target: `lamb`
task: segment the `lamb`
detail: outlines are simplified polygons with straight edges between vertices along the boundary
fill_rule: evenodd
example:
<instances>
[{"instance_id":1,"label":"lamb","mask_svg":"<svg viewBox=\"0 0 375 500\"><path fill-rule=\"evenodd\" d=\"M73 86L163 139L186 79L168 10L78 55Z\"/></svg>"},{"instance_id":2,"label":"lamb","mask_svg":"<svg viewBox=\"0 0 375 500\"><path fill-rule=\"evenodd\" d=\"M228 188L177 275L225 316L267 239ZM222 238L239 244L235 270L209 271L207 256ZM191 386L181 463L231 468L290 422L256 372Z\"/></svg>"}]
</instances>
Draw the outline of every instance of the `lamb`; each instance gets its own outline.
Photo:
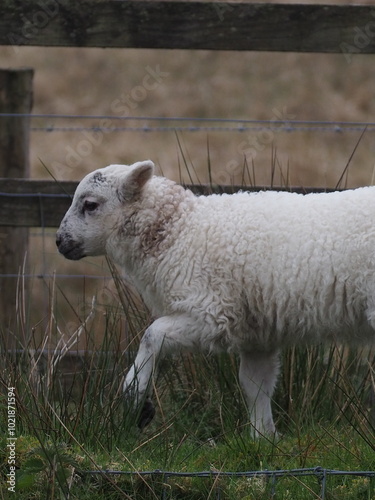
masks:
<instances>
[{"instance_id":1,"label":"lamb","mask_svg":"<svg viewBox=\"0 0 375 500\"><path fill-rule=\"evenodd\" d=\"M107 255L130 277L156 319L145 332L134 362L125 379L124 392L140 409L143 404L143 419L152 417L151 382L157 363L166 353L184 349L198 349L212 352L225 350L237 353L240 359L239 378L248 407L250 423L257 435L272 434L275 430L271 407L271 400L278 375L280 349L290 345L326 342L370 343L375 339L375 186L340 192L302 195L283 192L238 193L231 195L198 196L174 182L154 174L154 164L148 160L129 165L111 165L88 174L79 184L70 207L61 223L56 240L59 252L69 259L78 260L86 256Z\"/></svg>"}]
</instances>

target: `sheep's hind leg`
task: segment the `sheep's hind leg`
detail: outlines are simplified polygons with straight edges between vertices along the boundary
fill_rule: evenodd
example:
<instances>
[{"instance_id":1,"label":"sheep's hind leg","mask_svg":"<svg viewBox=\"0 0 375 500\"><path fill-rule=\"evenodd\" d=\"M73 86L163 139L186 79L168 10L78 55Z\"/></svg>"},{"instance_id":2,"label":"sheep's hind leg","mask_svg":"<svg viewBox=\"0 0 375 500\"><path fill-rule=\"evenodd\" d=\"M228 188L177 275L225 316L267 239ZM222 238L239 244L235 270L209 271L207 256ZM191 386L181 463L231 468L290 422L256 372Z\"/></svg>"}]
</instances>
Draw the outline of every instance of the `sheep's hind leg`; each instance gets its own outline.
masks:
<instances>
[{"instance_id":1,"label":"sheep's hind leg","mask_svg":"<svg viewBox=\"0 0 375 500\"><path fill-rule=\"evenodd\" d=\"M277 379L279 368L279 359L278 352L240 352L240 359L239 379L247 402L251 424L253 428L253 433L255 437L273 434L275 433L275 426L273 420L271 406L271 399Z\"/></svg>"}]
</instances>

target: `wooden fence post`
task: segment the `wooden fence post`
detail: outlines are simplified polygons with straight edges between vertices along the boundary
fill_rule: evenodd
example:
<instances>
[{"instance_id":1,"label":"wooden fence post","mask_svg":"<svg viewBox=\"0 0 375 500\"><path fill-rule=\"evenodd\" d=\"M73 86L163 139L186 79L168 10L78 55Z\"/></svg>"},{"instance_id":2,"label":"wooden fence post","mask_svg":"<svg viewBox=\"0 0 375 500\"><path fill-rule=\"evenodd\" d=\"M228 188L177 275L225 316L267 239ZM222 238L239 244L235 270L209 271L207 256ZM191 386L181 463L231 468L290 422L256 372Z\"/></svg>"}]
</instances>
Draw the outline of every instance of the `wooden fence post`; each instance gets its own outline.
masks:
<instances>
[{"instance_id":1,"label":"wooden fence post","mask_svg":"<svg viewBox=\"0 0 375 500\"><path fill-rule=\"evenodd\" d=\"M22 311L23 304L20 303L16 277L3 277L10 274L19 275L23 268L28 242L28 228L0 227L0 341L5 349L14 349L17 345L17 340L22 334L22 316L18 311ZM20 178L29 177L30 168L29 163L29 124L30 120L28 116L0 116L0 178ZM32 91L33 69L0 70L0 113L19 114L30 114L32 107Z\"/></svg>"}]
</instances>

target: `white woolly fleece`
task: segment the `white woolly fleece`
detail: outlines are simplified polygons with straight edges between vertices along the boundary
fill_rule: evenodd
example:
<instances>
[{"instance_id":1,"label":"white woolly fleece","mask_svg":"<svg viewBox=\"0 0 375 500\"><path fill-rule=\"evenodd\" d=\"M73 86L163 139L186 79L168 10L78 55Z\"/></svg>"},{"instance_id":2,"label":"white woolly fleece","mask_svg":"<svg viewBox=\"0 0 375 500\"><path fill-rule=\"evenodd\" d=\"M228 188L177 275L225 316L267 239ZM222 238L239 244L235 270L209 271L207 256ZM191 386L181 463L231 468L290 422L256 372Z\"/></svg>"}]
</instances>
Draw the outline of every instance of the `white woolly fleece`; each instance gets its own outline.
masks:
<instances>
[{"instance_id":1,"label":"white woolly fleece","mask_svg":"<svg viewBox=\"0 0 375 500\"><path fill-rule=\"evenodd\" d=\"M239 342L266 350L301 340L311 342L334 339L347 341L375 339L375 334L369 326L375 327L375 187L334 193L301 195L281 192L244 193L198 197L165 179L155 177L147 184L143 201L137 206L138 234L133 236L134 264L129 266L128 254L123 247L122 235L114 236L110 255L130 273L155 316L185 312L194 317L197 331L189 333L199 342L214 347L234 348ZM158 243L142 249L141 239L163 218L165 222Z\"/></svg>"}]
</instances>

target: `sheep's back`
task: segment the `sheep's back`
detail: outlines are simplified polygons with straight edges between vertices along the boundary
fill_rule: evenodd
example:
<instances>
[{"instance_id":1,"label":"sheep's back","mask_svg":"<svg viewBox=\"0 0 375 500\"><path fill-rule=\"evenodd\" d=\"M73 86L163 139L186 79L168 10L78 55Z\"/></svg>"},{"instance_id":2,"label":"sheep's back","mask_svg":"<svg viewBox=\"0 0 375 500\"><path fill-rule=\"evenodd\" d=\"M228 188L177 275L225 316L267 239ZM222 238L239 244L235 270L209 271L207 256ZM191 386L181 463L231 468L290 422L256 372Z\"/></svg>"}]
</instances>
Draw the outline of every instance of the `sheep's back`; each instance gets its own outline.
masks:
<instances>
[{"instance_id":1,"label":"sheep's back","mask_svg":"<svg viewBox=\"0 0 375 500\"><path fill-rule=\"evenodd\" d=\"M255 194L241 193L234 195L199 197L194 210L184 222L180 238L172 249L163 272L168 272L170 282L168 300L177 308L185 307L212 320L225 324L225 329L239 338L251 336L262 344L267 343L295 341L296 335L301 339L313 336L318 340L323 337L353 336L353 325L360 330L374 314L375 226L375 188L362 188L339 193L300 195L288 193L263 192Z\"/></svg>"}]
</instances>

